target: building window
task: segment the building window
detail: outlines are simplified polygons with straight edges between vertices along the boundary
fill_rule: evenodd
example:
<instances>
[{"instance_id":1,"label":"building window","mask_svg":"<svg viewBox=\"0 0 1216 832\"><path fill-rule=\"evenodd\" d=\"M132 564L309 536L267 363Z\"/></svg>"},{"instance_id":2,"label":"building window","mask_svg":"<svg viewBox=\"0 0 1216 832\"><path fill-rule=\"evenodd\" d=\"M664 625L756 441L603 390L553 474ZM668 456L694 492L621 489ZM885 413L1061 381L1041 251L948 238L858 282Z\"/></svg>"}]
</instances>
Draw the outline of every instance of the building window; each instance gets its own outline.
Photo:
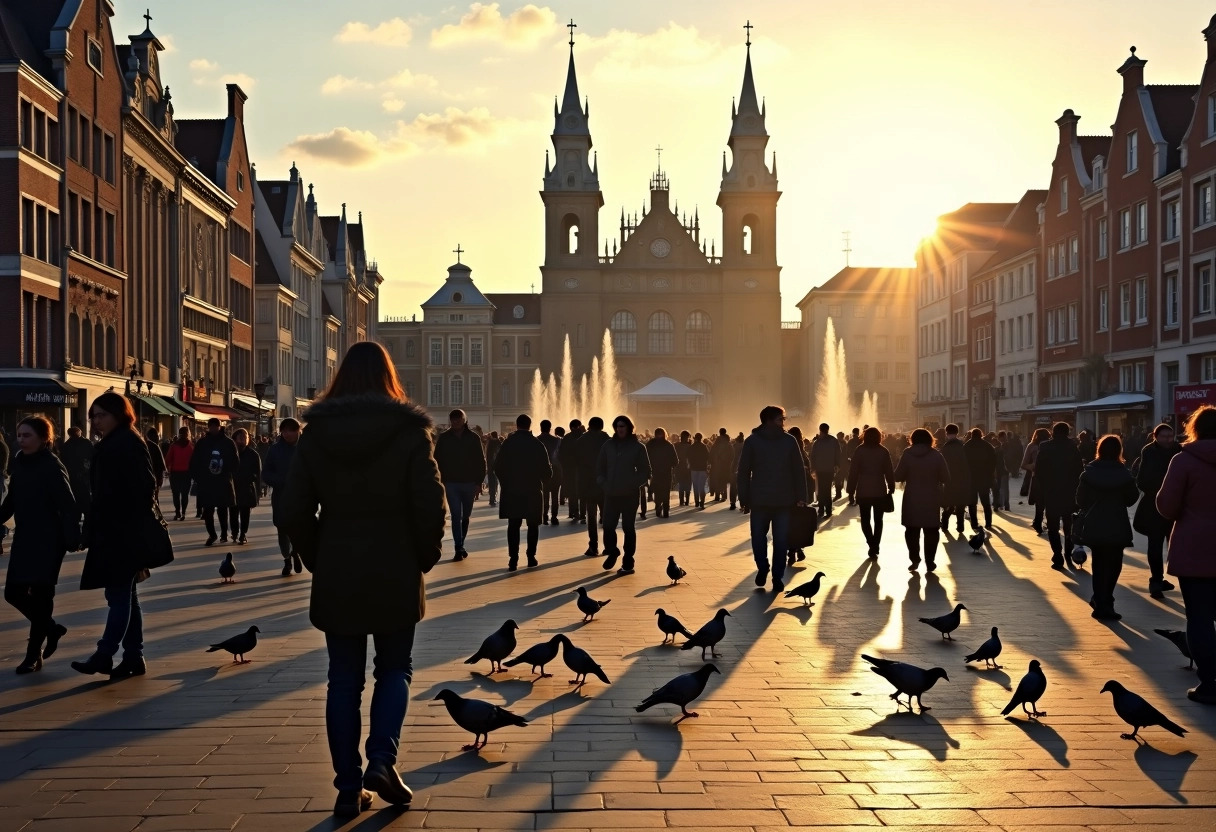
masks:
<instances>
[{"instance_id":1,"label":"building window","mask_svg":"<svg viewBox=\"0 0 1216 832\"><path fill-rule=\"evenodd\" d=\"M964 310L956 310L953 314L953 345L958 346L965 345L967 336L966 325L966 314Z\"/></svg>"},{"instance_id":2,"label":"building window","mask_svg":"<svg viewBox=\"0 0 1216 832\"><path fill-rule=\"evenodd\" d=\"M1136 280L1136 323L1139 324L1148 322L1148 282L1146 277L1141 277Z\"/></svg>"},{"instance_id":3,"label":"building window","mask_svg":"<svg viewBox=\"0 0 1216 832\"><path fill-rule=\"evenodd\" d=\"M1213 277L1213 269L1211 265L1199 266L1196 275L1196 314L1203 315L1213 313L1213 300L1214 296Z\"/></svg>"},{"instance_id":4,"label":"building window","mask_svg":"<svg viewBox=\"0 0 1216 832\"><path fill-rule=\"evenodd\" d=\"M101 45L95 40L88 37L87 50L87 64L100 75L103 71L103 51Z\"/></svg>"},{"instance_id":5,"label":"building window","mask_svg":"<svg viewBox=\"0 0 1216 832\"><path fill-rule=\"evenodd\" d=\"M1180 235L1180 204L1179 200L1175 199L1166 203L1164 207L1164 239L1168 241L1177 239Z\"/></svg>"},{"instance_id":6,"label":"building window","mask_svg":"<svg viewBox=\"0 0 1216 832\"><path fill-rule=\"evenodd\" d=\"M1120 250L1126 249L1130 247L1132 238L1132 216L1130 208L1126 208L1119 211L1119 246Z\"/></svg>"},{"instance_id":7,"label":"building window","mask_svg":"<svg viewBox=\"0 0 1216 832\"><path fill-rule=\"evenodd\" d=\"M853 340L853 347L855 352L866 352L868 347L868 340L866 335L857 335Z\"/></svg>"},{"instance_id":8,"label":"building window","mask_svg":"<svg viewBox=\"0 0 1216 832\"><path fill-rule=\"evenodd\" d=\"M1216 382L1216 354L1201 357L1201 379L1203 383L1209 383Z\"/></svg>"},{"instance_id":9,"label":"building window","mask_svg":"<svg viewBox=\"0 0 1216 832\"><path fill-rule=\"evenodd\" d=\"M1213 186L1211 180L1199 184L1196 188L1195 210L1197 227L1213 222Z\"/></svg>"},{"instance_id":10,"label":"building window","mask_svg":"<svg viewBox=\"0 0 1216 832\"><path fill-rule=\"evenodd\" d=\"M1207 129L1206 136L1211 137L1216 136L1216 95L1209 95L1207 99Z\"/></svg>"},{"instance_id":11,"label":"building window","mask_svg":"<svg viewBox=\"0 0 1216 832\"><path fill-rule=\"evenodd\" d=\"M503 340L501 344L500 352L502 357L509 358L511 354L510 344L508 340Z\"/></svg>"},{"instance_id":12,"label":"building window","mask_svg":"<svg viewBox=\"0 0 1216 832\"><path fill-rule=\"evenodd\" d=\"M449 364L452 366L461 366L464 362L464 341L463 337L451 337L449 340Z\"/></svg>"},{"instance_id":13,"label":"building window","mask_svg":"<svg viewBox=\"0 0 1216 832\"><path fill-rule=\"evenodd\" d=\"M470 340L470 353L469 362L471 366L481 366L483 363L483 340L479 337L472 337Z\"/></svg>"},{"instance_id":14,"label":"building window","mask_svg":"<svg viewBox=\"0 0 1216 832\"><path fill-rule=\"evenodd\" d=\"M1068 304L1067 309L1067 336L1070 343L1078 341L1078 302L1073 302Z\"/></svg>"},{"instance_id":15,"label":"building window","mask_svg":"<svg viewBox=\"0 0 1216 832\"><path fill-rule=\"evenodd\" d=\"M449 381L449 399L448 404L454 406L460 406L464 404L464 381L462 377L457 375L452 377Z\"/></svg>"},{"instance_id":16,"label":"building window","mask_svg":"<svg viewBox=\"0 0 1216 832\"><path fill-rule=\"evenodd\" d=\"M1138 170L1138 135L1137 131L1132 131L1127 135L1126 142L1126 172L1131 173Z\"/></svg>"},{"instance_id":17,"label":"building window","mask_svg":"<svg viewBox=\"0 0 1216 832\"><path fill-rule=\"evenodd\" d=\"M1164 290L1164 318L1166 327L1176 327L1179 323L1179 296L1178 285L1179 281L1177 272L1166 274Z\"/></svg>"},{"instance_id":18,"label":"building window","mask_svg":"<svg viewBox=\"0 0 1216 832\"><path fill-rule=\"evenodd\" d=\"M512 405L512 400L510 382L505 380L501 383L500 390L500 400L502 405Z\"/></svg>"},{"instance_id":19,"label":"building window","mask_svg":"<svg viewBox=\"0 0 1216 832\"><path fill-rule=\"evenodd\" d=\"M1120 325L1124 327L1129 326L1132 318L1131 311L1131 283L1124 282L1120 284Z\"/></svg>"},{"instance_id":20,"label":"building window","mask_svg":"<svg viewBox=\"0 0 1216 832\"><path fill-rule=\"evenodd\" d=\"M1068 185L1068 180L1065 176L1060 179L1059 200L1059 212L1064 214L1068 209L1068 196L1069 192Z\"/></svg>"},{"instance_id":21,"label":"building window","mask_svg":"<svg viewBox=\"0 0 1216 832\"><path fill-rule=\"evenodd\" d=\"M908 353L909 341L908 336L896 336L896 353Z\"/></svg>"},{"instance_id":22,"label":"building window","mask_svg":"<svg viewBox=\"0 0 1216 832\"><path fill-rule=\"evenodd\" d=\"M610 322L613 349L616 354L625 354L632 355L637 353L637 329L636 320L633 314L626 310L620 310L613 315Z\"/></svg>"},{"instance_id":23,"label":"building window","mask_svg":"<svg viewBox=\"0 0 1216 832\"><path fill-rule=\"evenodd\" d=\"M1103 332L1108 330L1109 326L1109 290L1105 288L1099 290L1098 297L1098 331Z\"/></svg>"},{"instance_id":24,"label":"building window","mask_svg":"<svg viewBox=\"0 0 1216 832\"><path fill-rule=\"evenodd\" d=\"M1069 272L1075 272L1079 270L1079 237L1073 236L1068 240L1069 250Z\"/></svg>"},{"instance_id":25,"label":"building window","mask_svg":"<svg viewBox=\"0 0 1216 832\"><path fill-rule=\"evenodd\" d=\"M1109 235L1108 228L1108 220L1104 217L1097 221L1097 256L1099 259L1107 257L1108 252Z\"/></svg>"},{"instance_id":26,"label":"building window","mask_svg":"<svg viewBox=\"0 0 1216 832\"><path fill-rule=\"evenodd\" d=\"M522 345L522 357L527 358L531 358L531 344L529 340L525 340Z\"/></svg>"},{"instance_id":27,"label":"building window","mask_svg":"<svg viewBox=\"0 0 1216 832\"><path fill-rule=\"evenodd\" d=\"M868 380L868 367L866 363L862 362L856 362L853 366L853 378L855 381L864 382Z\"/></svg>"},{"instance_id":28,"label":"building window","mask_svg":"<svg viewBox=\"0 0 1216 832\"><path fill-rule=\"evenodd\" d=\"M686 322L686 353L696 355L707 355L712 353L712 320L707 312L700 310L695 310L688 315Z\"/></svg>"},{"instance_id":29,"label":"building window","mask_svg":"<svg viewBox=\"0 0 1216 832\"><path fill-rule=\"evenodd\" d=\"M1148 207L1147 202L1141 202L1136 205L1137 244L1147 242L1148 238Z\"/></svg>"},{"instance_id":30,"label":"building window","mask_svg":"<svg viewBox=\"0 0 1216 832\"><path fill-rule=\"evenodd\" d=\"M407 359L411 359L415 358L415 342L411 339L407 339L405 343L405 356Z\"/></svg>"},{"instance_id":31,"label":"building window","mask_svg":"<svg viewBox=\"0 0 1216 832\"><path fill-rule=\"evenodd\" d=\"M908 362L896 362L895 365L894 376L896 381L907 381L909 377L910 366Z\"/></svg>"},{"instance_id":32,"label":"building window","mask_svg":"<svg viewBox=\"0 0 1216 832\"><path fill-rule=\"evenodd\" d=\"M438 406L442 405L443 388L443 377L439 375L432 375L428 377L428 398L427 402L428 406Z\"/></svg>"},{"instance_id":33,"label":"building window","mask_svg":"<svg viewBox=\"0 0 1216 832\"><path fill-rule=\"evenodd\" d=\"M876 362L874 366L874 377L875 381L884 381L888 380L889 374L889 366L887 362Z\"/></svg>"},{"instance_id":34,"label":"building window","mask_svg":"<svg viewBox=\"0 0 1216 832\"><path fill-rule=\"evenodd\" d=\"M441 337L432 337L430 340L429 357L428 364L432 366L440 366L443 362L443 341Z\"/></svg>"},{"instance_id":35,"label":"building window","mask_svg":"<svg viewBox=\"0 0 1216 832\"><path fill-rule=\"evenodd\" d=\"M648 353L654 355L666 355L674 352L674 320L670 314L664 311L656 311L648 319Z\"/></svg>"},{"instance_id":36,"label":"building window","mask_svg":"<svg viewBox=\"0 0 1216 832\"><path fill-rule=\"evenodd\" d=\"M472 375L469 380L469 402L471 406L484 406L484 392L483 377L479 375Z\"/></svg>"}]
</instances>

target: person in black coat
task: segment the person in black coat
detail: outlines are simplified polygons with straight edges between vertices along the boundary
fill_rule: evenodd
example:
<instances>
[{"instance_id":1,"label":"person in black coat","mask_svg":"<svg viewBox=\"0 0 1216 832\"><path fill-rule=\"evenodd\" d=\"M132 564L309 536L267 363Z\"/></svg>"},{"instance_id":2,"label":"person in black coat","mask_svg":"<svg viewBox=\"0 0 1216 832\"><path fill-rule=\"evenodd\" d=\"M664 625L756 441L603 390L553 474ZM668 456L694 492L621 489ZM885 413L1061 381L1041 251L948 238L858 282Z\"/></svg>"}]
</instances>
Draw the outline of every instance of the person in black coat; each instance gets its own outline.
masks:
<instances>
[{"instance_id":1,"label":"person in black coat","mask_svg":"<svg viewBox=\"0 0 1216 832\"><path fill-rule=\"evenodd\" d=\"M646 449L651 467L651 485L655 498L655 518L670 518L670 494L673 484L673 473L679 462L675 446L667 438L667 432L662 426L654 430L654 436L647 445Z\"/></svg>"},{"instance_id":2,"label":"person in black coat","mask_svg":"<svg viewBox=\"0 0 1216 832\"><path fill-rule=\"evenodd\" d=\"M1174 589L1174 585L1164 578L1164 546L1172 527L1172 522L1162 517L1158 512L1155 504L1156 496L1164 480L1171 459L1181 450L1172 427L1164 423L1158 425L1153 432L1154 441L1144 446L1137 461L1135 480L1137 488L1142 494L1133 519L1133 528L1147 537L1147 558L1150 571L1149 591L1153 598L1162 599L1165 591Z\"/></svg>"},{"instance_id":3,"label":"person in black coat","mask_svg":"<svg viewBox=\"0 0 1216 832\"><path fill-rule=\"evenodd\" d=\"M290 467L301 433L300 423L291 417L281 420L279 427L279 437L270 447L266 454L266 461L262 471L262 481L272 489L271 496L272 522L277 531L277 540L284 562L281 575L287 578L293 571L298 574L303 570L302 561L290 539L281 509L282 496L285 491Z\"/></svg>"},{"instance_id":4,"label":"person in black coat","mask_svg":"<svg viewBox=\"0 0 1216 832\"><path fill-rule=\"evenodd\" d=\"M149 450L150 463L152 467L153 474L157 481L158 490L163 484L167 470L160 436L155 428L149 428L145 435Z\"/></svg>"},{"instance_id":5,"label":"person in black coat","mask_svg":"<svg viewBox=\"0 0 1216 832\"><path fill-rule=\"evenodd\" d=\"M65 553L79 548L79 520L67 471L51 450L54 440L53 426L44 416L31 416L23 419L17 424L16 441L20 450L12 462L10 486L0 506L0 524L15 518L16 526L10 551L4 594L5 600L30 621L26 656L16 669L18 675L41 670L44 658L53 653L67 629L53 620L54 595Z\"/></svg>"},{"instance_id":6,"label":"person in black coat","mask_svg":"<svg viewBox=\"0 0 1216 832\"><path fill-rule=\"evenodd\" d=\"M68 438L59 450L59 458L67 470L78 514L82 516L87 513L91 498L90 469L94 451L93 443L83 436L80 428L74 426L68 430Z\"/></svg>"},{"instance_id":7,"label":"person in black coat","mask_svg":"<svg viewBox=\"0 0 1216 832\"><path fill-rule=\"evenodd\" d=\"M692 484L691 469L689 465L689 455L692 445L691 434L685 430L680 432L679 441L673 443L677 454L677 464L675 475L678 490L679 506L689 506Z\"/></svg>"},{"instance_id":8,"label":"person in black coat","mask_svg":"<svg viewBox=\"0 0 1216 832\"><path fill-rule=\"evenodd\" d=\"M558 465L562 474L561 491L568 504L568 519L577 523L584 515L581 503L580 487L575 449L578 441L585 432L580 419L573 419L569 424L571 429L561 440L558 449Z\"/></svg>"},{"instance_id":9,"label":"person in black coat","mask_svg":"<svg viewBox=\"0 0 1216 832\"><path fill-rule=\"evenodd\" d=\"M1133 544L1132 528L1128 519L1127 508L1136 502L1139 492L1131 473L1126 468L1119 436L1106 435L1096 444L1096 459L1087 465L1079 478L1075 499L1076 504L1084 516L1084 544L1092 551L1092 617L1101 620L1118 620L1122 617L1115 611L1113 593L1122 568L1124 548ZM1037 470L1041 471L1042 457L1041 453Z\"/></svg>"},{"instance_id":10,"label":"person in black coat","mask_svg":"<svg viewBox=\"0 0 1216 832\"><path fill-rule=\"evenodd\" d=\"M197 486L196 502L201 508L208 535L204 545L211 546L216 542L215 509L219 508L220 542L227 542L229 513L228 509L236 505L234 479L239 463L236 445L222 432L219 419L210 418L207 433L197 441L191 459L191 474Z\"/></svg>"},{"instance_id":11,"label":"person in black coat","mask_svg":"<svg viewBox=\"0 0 1216 832\"><path fill-rule=\"evenodd\" d=\"M464 560L468 555L464 545L467 534L474 502L480 494L487 467L481 438L469 428L464 410L456 409L449 413L449 429L438 436L435 442L434 454L445 489L448 507L451 515L454 550L454 560Z\"/></svg>"},{"instance_id":12,"label":"person in black coat","mask_svg":"<svg viewBox=\"0 0 1216 832\"><path fill-rule=\"evenodd\" d=\"M529 567L535 567L540 524L543 512L543 491L553 474L548 450L531 432L531 417L522 413L516 420L516 430L506 437L495 460L494 469L502 489L499 505L499 518L508 520L508 571L515 571L518 564L521 524L527 523L527 542L526 553Z\"/></svg>"},{"instance_id":13,"label":"person in black coat","mask_svg":"<svg viewBox=\"0 0 1216 832\"><path fill-rule=\"evenodd\" d=\"M134 427L135 415L126 397L107 391L94 400L88 413L94 433L102 437L95 450L91 471L93 499L84 523L83 542L88 549L82 572L80 589L103 589L108 611L105 627L92 656L84 662L72 662L73 669L86 674L107 673L115 680L145 673L142 612L137 593L137 580L146 556L140 533L157 516L156 487L146 442ZM122 661L115 667L112 659L122 647Z\"/></svg>"},{"instance_id":14,"label":"person in black coat","mask_svg":"<svg viewBox=\"0 0 1216 832\"><path fill-rule=\"evenodd\" d=\"M651 469L646 448L635 435L633 422L625 415L618 415L613 422L613 436L601 446L596 468L596 480L604 494L604 519L603 523L605 560L602 569L609 570L613 568L621 551L616 548L616 523L620 519L624 540L621 574L630 574L634 572L636 546L635 517L640 499L640 489L650 479Z\"/></svg>"},{"instance_id":15,"label":"person in black coat","mask_svg":"<svg viewBox=\"0 0 1216 832\"><path fill-rule=\"evenodd\" d=\"M579 439L575 449L575 458L578 469L580 488L587 525L589 544L584 554L590 558L599 555L599 534L598 514L602 512L604 501L604 492L596 480L596 468L601 447L610 438L604 430L602 417L594 416L589 419L587 432Z\"/></svg>"},{"instance_id":16,"label":"person in black coat","mask_svg":"<svg viewBox=\"0 0 1216 832\"><path fill-rule=\"evenodd\" d=\"M943 500L944 506L941 521L941 531L947 532L950 518L955 516L957 533L962 534L964 530L964 508L972 501L973 493L970 471L970 465L965 448L959 437L959 427L952 423L945 427L944 440L939 449L947 463L950 478L946 486ZM978 531L973 514L973 528Z\"/></svg>"},{"instance_id":17,"label":"person in black coat","mask_svg":"<svg viewBox=\"0 0 1216 832\"><path fill-rule=\"evenodd\" d=\"M248 432L243 428L237 430L232 436L238 452L238 464L234 477L234 487L236 503L230 510L230 524L234 542L243 545L247 543L247 536L252 508L258 505L260 496L261 458L255 449L250 446Z\"/></svg>"},{"instance_id":18,"label":"person in black coat","mask_svg":"<svg viewBox=\"0 0 1216 832\"><path fill-rule=\"evenodd\" d=\"M1076 445L1069 437L1072 428L1066 423L1060 422L1053 425L1051 439L1041 443L1035 465L1033 487L1037 488L1037 499L1045 510L1047 532L1053 554L1051 567L1061 569L1066 561L1073 567L1071 537L1073 514L1076 508L1077 485L1083 468L1082 457ZM1063 541L1060 536L1061 524L1063 528Z\"/></svg>"},{"instance_id":19,"label":"person in black coat","mask_svg":"<svg viewBox=\"0 0 1216 832\"><path fill-rule=\"evenodd\" d=\"M558 525L558 511L560 503L560 481L561 473L558 461L558 451L562 437L552 432L552 424L550 420L546 419L540 422L540 432L537 439L545 448L549 456L550 465L553 472L551 478L546 482L542 495L542 523L546 525Z\"/></svg>"},{"instance_id":20,"label":"person in black coat","mask_svg":"<svg viewBox=\"0 0 1216 832\"><path fill-rule=\"evenodd\" d=\"M971 431L970 437L964 445L964 449L968 465L971 492L968 502L969 518L973 531L978 532L977 503L982 504L985 518L984 529L992 530L992 505L991 494L997 463L997 453L988 440L985 439L981 429L976 428Z\"/></svg>"}]
</instances>

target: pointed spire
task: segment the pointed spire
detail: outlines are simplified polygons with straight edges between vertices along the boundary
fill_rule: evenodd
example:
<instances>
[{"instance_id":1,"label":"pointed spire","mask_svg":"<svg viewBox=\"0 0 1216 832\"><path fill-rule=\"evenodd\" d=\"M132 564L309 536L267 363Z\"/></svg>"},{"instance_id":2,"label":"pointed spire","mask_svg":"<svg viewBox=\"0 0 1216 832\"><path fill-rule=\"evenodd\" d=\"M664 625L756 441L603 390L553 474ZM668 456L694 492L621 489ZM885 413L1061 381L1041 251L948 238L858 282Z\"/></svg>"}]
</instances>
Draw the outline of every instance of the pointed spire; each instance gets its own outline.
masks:
<instances>
[{"instance_id":1,"label":"pointed spire","mask_svg":"<svg viewBox=\"0 0 1216 832\"><path fill-rule=\"evenodd\" d=\"M578 88L573 46L573 39L571 39L567 79L561 109L562 114L577 112L581 113L580 97Z\"/></svg>"},{"instance_id":2,"label":"pointed spire","mask_svg":"<svg viewBox=\"0 0 1216 832\"><path fill-rule=\"evenodd\" d=\"M726 151L723 151L722 168L722 175L725 179L728 173L727 158Z\"/></svg>"},{"instance_id":3,"label":"pointed spire","mask_svg":"<svg viewBox=\"0 0 1216 832\"><path fill-rule=\"evenodd\" d=\"M760 136L767 136L764 125L765 115L761 110L756 92L750 55L750 31L753 27L749 20L745 27L747 34L745 68L742 88L738 101L737 109L733 107L731 136L741 135Z\"/></svg>"},{"instance_id":4,"label":"pointed spire","mask_svg":"<svg viewBox=\"0 0 1216 832\"><path fill-rule=\"evenodd\" d=\"M772 155L772 175L775 179L777 176L777 162L775 150Z\"/></svg>"}]
</instances>

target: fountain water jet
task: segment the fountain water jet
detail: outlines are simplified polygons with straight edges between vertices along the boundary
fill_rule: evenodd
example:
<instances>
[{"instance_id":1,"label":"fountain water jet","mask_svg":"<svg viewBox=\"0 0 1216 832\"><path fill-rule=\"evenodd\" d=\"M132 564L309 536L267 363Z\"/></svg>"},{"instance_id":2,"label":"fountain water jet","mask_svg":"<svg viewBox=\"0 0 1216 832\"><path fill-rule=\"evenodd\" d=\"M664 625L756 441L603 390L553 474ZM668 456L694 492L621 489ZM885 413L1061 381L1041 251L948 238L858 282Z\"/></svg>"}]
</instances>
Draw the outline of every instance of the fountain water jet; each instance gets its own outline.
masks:
<instances>
[{"instance_id":1,"label":"fountain water jet","mask_svg":"<svg viewBox=\"0 0 1216 832\"><path fill-rule=\"evenodd\" d=\"M840 430L850 434L852 427L861 427L866 424L878 426L877 405L877 394L862 390L858 404L854 404L848 377L844 340L837 339L833 319L827 319L822 361L822 373L819 380L814 411L814 424L809 427L813 433L821 422L829 424L833 435Z\"/></svg>"},{"instance_id":2,"label":"fountain water jet","mask_svg":"<svg viewBox=\"0 0 1216 832\"><path fill-rule=\"evenodd\" d=\"M529 412L535 423L547 418L555 425L567 426L571 420L577 418L585 422L589 417L598 415L608 423L620 413L627 412L626 404L621 395L621 387L616 371L610 331L605 329L600 356L593 357L590 374L575 379L569 337L564 340L560 375L550 374L546 382L539 369L535 371L531 386Z\"/></svg>"}]
</instances>

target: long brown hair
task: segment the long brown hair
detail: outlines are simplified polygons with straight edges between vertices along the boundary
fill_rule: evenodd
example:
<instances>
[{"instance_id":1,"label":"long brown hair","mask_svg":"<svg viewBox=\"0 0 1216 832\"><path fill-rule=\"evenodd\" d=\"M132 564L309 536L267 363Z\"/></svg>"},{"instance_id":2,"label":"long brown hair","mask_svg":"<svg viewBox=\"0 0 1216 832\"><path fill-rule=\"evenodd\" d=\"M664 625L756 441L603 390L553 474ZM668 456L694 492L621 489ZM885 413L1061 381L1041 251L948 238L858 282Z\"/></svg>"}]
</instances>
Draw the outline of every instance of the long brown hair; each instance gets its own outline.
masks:
<instances>
[{"instance_id":1,"label":"long brown hair","mask_svg":"<svg viewBox=\"0 0 1216 832\"><path fill-rule=\"evenodd\" d=\"M362 341L354 344L349 348L322 399L369 394L380 394L401 402L408 401L388 354L381 344L370 341Z\"/></svg>"},{"instance_id":2,"label":"long brown hair","mask_svg":"<svg viewBox=\"0 0 1216 832\"><path fill-rule=\"evenodd\" d=\"M100 394L90 405L89 412L98 409L106 411L114 417L118 427L134 430L133 426L136 420L136 415L129 401L126 397L115 392L111 391Z\"/></svg>"},{"instance_id":3,"label":"long brown hair","mask_svg":"<svg viewBox=\"0 0 1216 832\"><path fill-rule=\"evenodd\" d=\"M1199 440L1216 438L1216 407L1209 405L1204 405L1195 410L1185 424L1186 442L1194 442Z\"/></svg>"}]
</instances>

